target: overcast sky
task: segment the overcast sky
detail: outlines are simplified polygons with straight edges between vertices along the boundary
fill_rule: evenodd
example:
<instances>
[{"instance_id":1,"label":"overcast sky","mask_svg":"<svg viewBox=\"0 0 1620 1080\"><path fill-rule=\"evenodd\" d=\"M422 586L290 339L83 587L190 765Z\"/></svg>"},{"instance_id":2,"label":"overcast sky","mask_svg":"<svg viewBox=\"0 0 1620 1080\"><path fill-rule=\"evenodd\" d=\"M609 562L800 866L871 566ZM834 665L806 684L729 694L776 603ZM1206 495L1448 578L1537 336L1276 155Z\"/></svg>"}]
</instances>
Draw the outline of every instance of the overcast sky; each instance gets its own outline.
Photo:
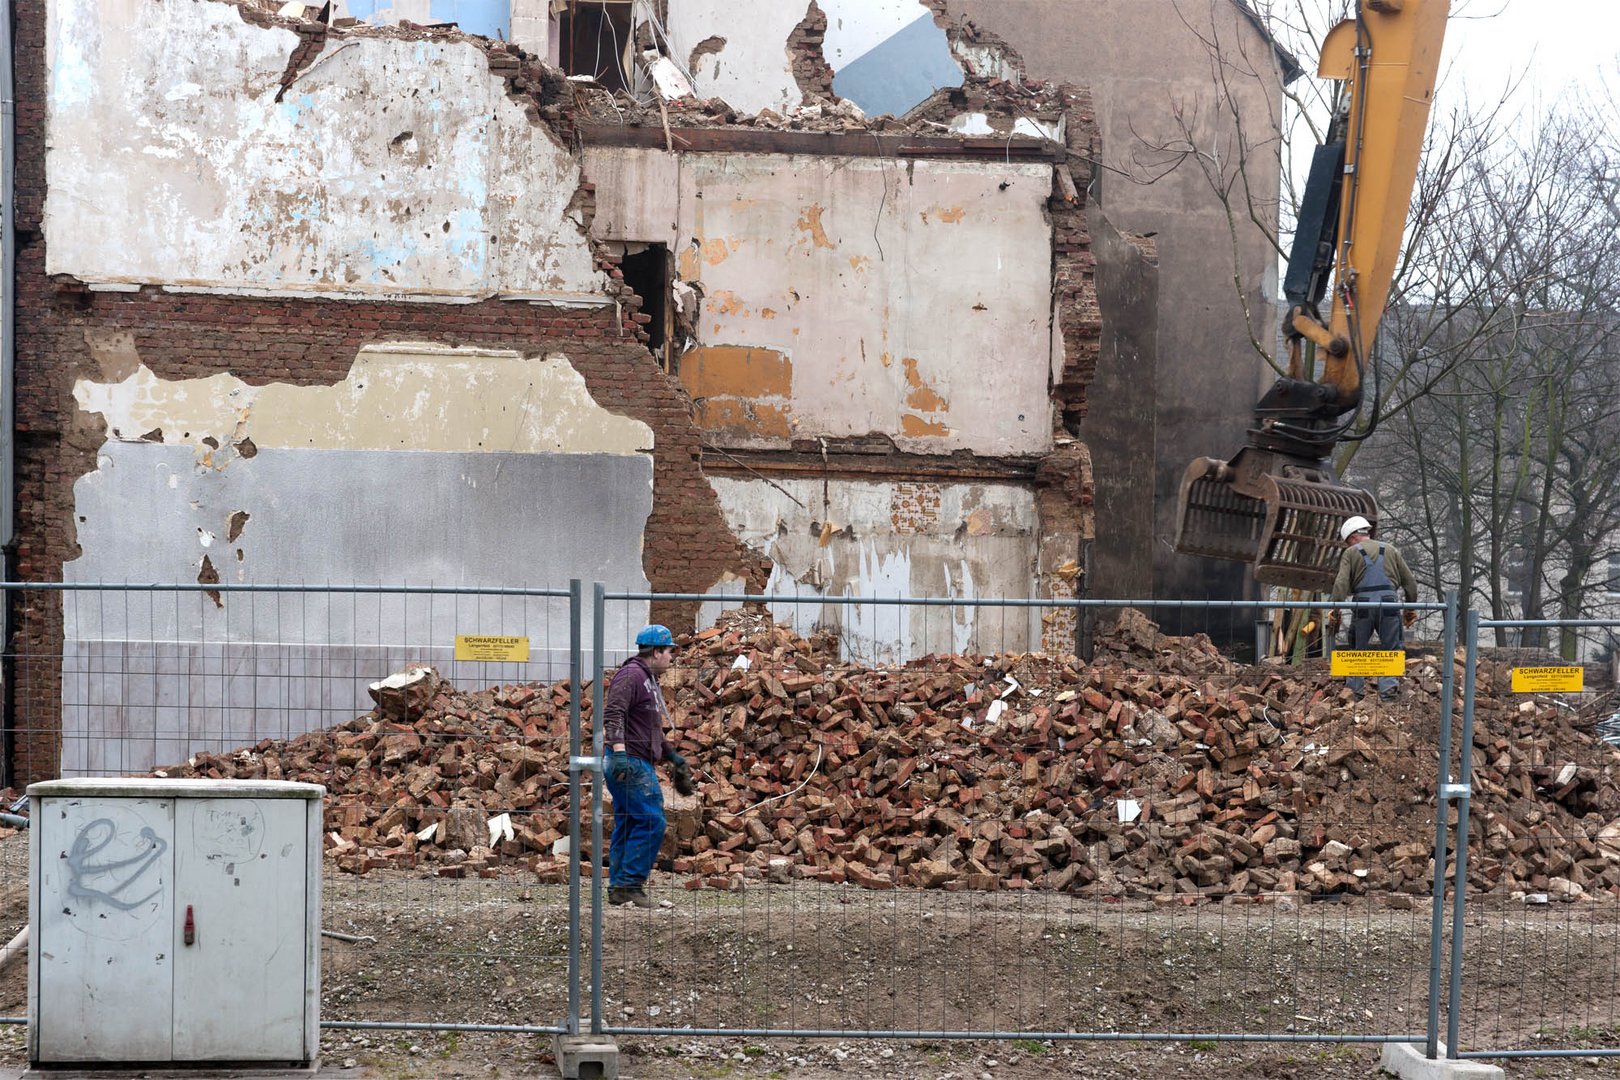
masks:
<instances>
[{"instance_id":1,"label":"overcast sky","mask_svg":"<svg viewBox=\"0 0 1620 1080\"><path fill-rule=\"evenodd\" d=\"M1463 91L1474 101L1496 100L1517 75L1528 75L1519 106L1522 112L1537 98L1543 106L1573 85L1574 93L1590 93L1605 79L1617 86L1617 60L1620 56L1620 0L1453 0L1452 19L1448 28L1440 99L1442 106L1455 102Z\"/></svg>"}]
</instances>

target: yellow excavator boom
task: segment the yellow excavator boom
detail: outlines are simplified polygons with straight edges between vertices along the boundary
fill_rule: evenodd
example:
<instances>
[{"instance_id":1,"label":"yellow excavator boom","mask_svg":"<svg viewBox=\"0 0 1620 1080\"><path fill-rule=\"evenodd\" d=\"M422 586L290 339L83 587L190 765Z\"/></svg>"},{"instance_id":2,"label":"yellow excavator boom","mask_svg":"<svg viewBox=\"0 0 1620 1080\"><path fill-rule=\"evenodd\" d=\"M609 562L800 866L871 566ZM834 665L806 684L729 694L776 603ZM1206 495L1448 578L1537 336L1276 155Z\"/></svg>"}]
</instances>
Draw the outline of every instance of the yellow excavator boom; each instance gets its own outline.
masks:
<instances>
[{"instance_id":1,"label":"yellow excavator boom","mask_svg":"<svg viewBox=\"0 0 1620 1080\"><path fill-rule=\"evenodd\" d=\"M1357 17L1336 26L1323 41L1318 74L1345 82L1345 109L1334 118L1327 141L1316 149L1283 286L1289 308L1282 328L1289 347L1289 371L1258 402L1247 445L1230 461L1200 457L1185 471L1178 506L1176 548L1185 553L1253 563L1258 582L1316 591L1330 589L1341 549L1339 527L1352 515L1378 522L1377 504L1369 493L1337 482L1328 456L1355 425L1372 344L1390 294L1424 141L1451 0L1358 0Z\"/></svg>"}]
</instances>

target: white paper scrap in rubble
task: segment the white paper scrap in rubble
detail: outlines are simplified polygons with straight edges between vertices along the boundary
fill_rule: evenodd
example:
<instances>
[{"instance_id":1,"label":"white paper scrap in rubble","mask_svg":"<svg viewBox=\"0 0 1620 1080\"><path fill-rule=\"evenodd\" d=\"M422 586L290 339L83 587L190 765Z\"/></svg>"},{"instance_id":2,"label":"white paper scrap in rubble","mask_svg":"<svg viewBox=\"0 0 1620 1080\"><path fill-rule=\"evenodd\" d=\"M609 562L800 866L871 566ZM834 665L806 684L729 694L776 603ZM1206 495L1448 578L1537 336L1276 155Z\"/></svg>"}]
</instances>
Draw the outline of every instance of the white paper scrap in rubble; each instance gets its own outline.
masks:
<instances>
[{"instance_id":1,"label":"white paper scrap in rubble","mask_svg":"<svg viewBox=\"0 0 1620 1080\"><path fill-rule=\"evenodd\" d=\"M489 819L487 823L489 835L490 848L494 848L499 840L503 839L508 840L514 839L514 833L509 813L502 813Z\"/></svg>"},{"instance_id":2,"label":"white paper scrap in rubble","mask_svg":"<svg viewBox=\"0 0 1620 1080\"><path fill-rule=\"evenodd\" d=\"M737 656L732 666L733 670L749 670L751 662L749 658L746 654Z\"/></svg>"},{"instance_id":3,"label":"white paper scrap in rubble","mask_svg":"<svg viewBox=\"0 0 1620 1080\"><path fill-rule=\"evenodd\" d=\"M1008 685L1007 689L1002 692L1000 697L1004 698L1021 689L1021 685L1016 678L1011 675L1007 675L1004 680Z\"/></svg>"},{"instance_id":4,"label":"white paper scrap in rubble","mask_svg":"<svg viewBox=\"0 0 1620 1080\"><path fill-rule=\"evenodd\" d=\"M1141 809L1140 803L1136 800L1130 799L1119 799L1116 804L1118 819L1121 824L1134 822L1140 815Z\"/></svg>"},{"instance_id":5,"label":"white paper scrap in rubble","mask_svg":"<svg viewBox=\"0 0 1620 1080\"><path fill-rule=\"evenodd\" d=\"M669 58L650 53L643 53L643 59L660 95L667 100L675 100L694 95L694 89L682 71Z\"/></svg>"},{"instance_id":6,"label":"white paper scrap in rubble","mask_svg":"<svg viewBox=\"0 0 1620 1080\"><path fill-rule=\"evenodd\" d=\"M433 822L417 832L416 837L419 842L431 842L440 828L440 822Z\"/></svg>"},{"instance_id":7,"label":"white paper scrap in rubble","mask_svg":"<svg viewBox=\"0 0 1620 1080\"><path fill-rule=\"evenodd\" d=\"M985 717L985 723L993 726L1007 709L1006 702L998 698L990 704Z\"/></svg>"}]
</instances>

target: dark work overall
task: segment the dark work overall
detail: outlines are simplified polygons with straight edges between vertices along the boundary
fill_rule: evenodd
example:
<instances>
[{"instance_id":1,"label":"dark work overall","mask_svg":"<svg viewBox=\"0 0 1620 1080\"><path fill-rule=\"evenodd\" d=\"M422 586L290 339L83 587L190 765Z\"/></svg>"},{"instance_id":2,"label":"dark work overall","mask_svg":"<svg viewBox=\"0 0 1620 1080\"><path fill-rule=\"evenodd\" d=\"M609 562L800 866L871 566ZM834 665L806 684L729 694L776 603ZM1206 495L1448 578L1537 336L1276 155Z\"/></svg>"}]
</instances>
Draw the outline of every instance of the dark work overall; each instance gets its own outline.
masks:
<instances>
[{"instance_id":1,"label":"dark work overall","mask_svg":"<svg viewBox=\"0 0 1620 1080\"><path fill-rule=\"evenodd\" d=\"M1352 647L1358 650L1366 649L1376 629L1382 649L1398 650L1404 645L1401 609L1380 607L1354 610L1352 624ZM1384 567L1385 549L1381 544L1377 556L1369 556L1365 548L1357 547L1365 563L1361 582L1356 587L1351 599L1357 602L1385 602L1393 604L1398 602L1396 588ZM1379 691L1385 696L1393 696L1398 686L1395 676L1380 676ZM1353 692L1360 693L1365 685L1362 677L1349 677L1346 684Z\"/></svg>"}]
</instances>

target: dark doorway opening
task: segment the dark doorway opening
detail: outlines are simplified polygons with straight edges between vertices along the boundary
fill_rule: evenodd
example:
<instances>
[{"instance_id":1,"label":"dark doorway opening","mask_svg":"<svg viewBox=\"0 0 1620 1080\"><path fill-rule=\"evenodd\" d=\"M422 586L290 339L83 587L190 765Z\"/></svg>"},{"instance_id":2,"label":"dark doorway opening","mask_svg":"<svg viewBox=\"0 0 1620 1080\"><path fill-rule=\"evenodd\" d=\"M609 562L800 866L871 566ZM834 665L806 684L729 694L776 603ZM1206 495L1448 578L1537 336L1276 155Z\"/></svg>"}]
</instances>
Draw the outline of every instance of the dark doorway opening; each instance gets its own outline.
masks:
<instances>
[{"instance_id":1,"label":"dark doorway opening","mask_svg":"<svg viewBox=\"0 0 1620 1080\"><path fill-rule=\"evenodd\" d=\"M658 358L660 365L667 371L672 368L669 352L671 305L670 301L671 265L667 246L660 244L636 245L640 250L622 257L620 267L625 281L643 300L641 312L651 318L644 326L649 336L648 346Z\"/></svg>"},{"instance_id":2,"label":"dark doorway opening","mask_svg":"<svg viewBox=\"0 0 1620 1080\"><path fill-rule=\"evenodd\" d=\"M627 0L571 0L559 15L560 41L559 57L564 71L570 75L590 75L609 90L629 90L625 54L631 43L631 3Z\"/></svg>"}]
</instances>

